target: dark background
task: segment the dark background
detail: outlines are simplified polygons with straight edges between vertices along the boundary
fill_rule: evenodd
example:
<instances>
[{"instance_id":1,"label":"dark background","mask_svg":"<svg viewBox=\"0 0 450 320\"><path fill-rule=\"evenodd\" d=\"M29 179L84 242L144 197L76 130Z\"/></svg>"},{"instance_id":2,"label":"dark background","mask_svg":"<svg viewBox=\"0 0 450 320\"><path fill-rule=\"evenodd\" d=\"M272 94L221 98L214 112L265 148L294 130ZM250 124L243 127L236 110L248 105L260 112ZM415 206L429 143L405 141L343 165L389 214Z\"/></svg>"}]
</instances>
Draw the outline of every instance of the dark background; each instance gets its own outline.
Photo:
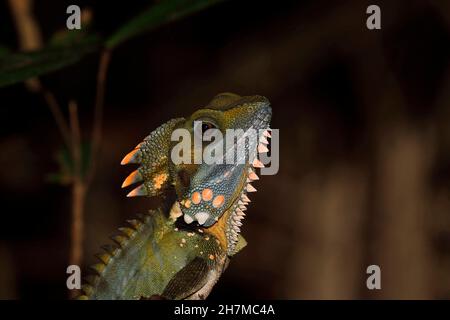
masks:
<instances>
[{"instance_id":1,"label":"dark background","mask_svg":"<svg viewBox=\"0 0 450 320\"><path fill-rule=\"evenodd\" d=\"M149 199L126 198L119 185L132 169L120 166L121 158L156 127L171 118L187 115L208 102L217 93L228 91L243 95L262 94L271 101L273 109L272 127L280 129L280 171L276 176L264 176L255 186L258 190L253 199L242 231L249 244L232 262L212 293L211 298L335 299L370 298L450 298L450 7L448 1L248 1L230 0L131 40L113 52L106 88L103 138L98 168L87 198L85 217L84 266L94 262L93 255L115 230L134 214L149 209ZM29 92L22 83L0 89L0 226L0 298L63 299L68 296L65 285L70 243L70 188L49 182L48 175L59 170L55 156L63 143L43 97ZM149 5L142 1L61 1L35 0L35 15L41 27L44 41L65 26L65 10L69 3L89 7L93 14L93 29L106 35ZM41 81L53 92L64 107L70 98L78 101L83 138L89 139L99 54L94 53L72 66L41 77ZM0 3L0 43L13 48L19 47L7 0ZM380 265L382 274L382 290L369 291L366 287L366 267L372 264ZM382 30L366 29L366 9L371 3L381 6Z\"/></svg>"}]
</instances>

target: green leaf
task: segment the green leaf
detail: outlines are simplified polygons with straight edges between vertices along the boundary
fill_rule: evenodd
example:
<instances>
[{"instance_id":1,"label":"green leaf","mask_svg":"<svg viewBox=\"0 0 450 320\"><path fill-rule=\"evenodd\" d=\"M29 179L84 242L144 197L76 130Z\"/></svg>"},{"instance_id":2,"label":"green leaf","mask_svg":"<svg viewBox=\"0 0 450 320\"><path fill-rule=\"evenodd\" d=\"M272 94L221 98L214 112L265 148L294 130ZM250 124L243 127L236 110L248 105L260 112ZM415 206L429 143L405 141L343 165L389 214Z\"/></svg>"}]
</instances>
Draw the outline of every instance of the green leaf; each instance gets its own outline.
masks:
<instances>
[{"instance_id":1,"label":"green leaf","mask_svg":"<svg viewBox=\"0 0 450 320\"><path fill-rule=\"evenodd\" d=\"M99 37L92 35L63 45L55 46L49 46L39 51L24 53L17 53L0 56L0 87L9 85L20 82L32 77L41 75L49 72L54 71L72 64L78 61L85 55L96 50L99 46Z\"/></svg>"},{"instance_id":2,"label":"green leaf","mask_svg":"<svg viewBox=\"0 0 450 320\"><path fill-rule=\"evenodd\" d=\"M137 16L120 28L111 36L107 39L106 46L108 48L115 48L120 44L133 37L141 34L145 32L156 28L168 22L176 20L224 0L166 0L152 6Z\"/></svg>"},{"instance_id":3,"label":"green leaf","mask_svg":"<svg viewBox=\"0 0 450 320\"><path fill-rule=\"evenodd\" d=\"M78 29L73 30L63 29L59 30L52 35L49 40L49 45L53 47L66 46L75 43L79 41L83 38L87 36L87 34L85 28L81 29L83 30L76 30Z\"/></svg>"}]
</instances>

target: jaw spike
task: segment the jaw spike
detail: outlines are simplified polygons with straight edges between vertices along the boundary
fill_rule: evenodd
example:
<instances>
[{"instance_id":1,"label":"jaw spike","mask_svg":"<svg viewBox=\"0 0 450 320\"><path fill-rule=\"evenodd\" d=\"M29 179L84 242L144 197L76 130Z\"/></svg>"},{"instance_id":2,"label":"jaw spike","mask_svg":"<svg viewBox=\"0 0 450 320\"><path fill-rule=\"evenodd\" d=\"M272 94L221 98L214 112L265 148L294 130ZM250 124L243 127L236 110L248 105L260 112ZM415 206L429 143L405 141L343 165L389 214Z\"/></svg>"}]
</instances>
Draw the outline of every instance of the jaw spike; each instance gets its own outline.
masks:
<instances>
[{"instance_id":1,"label":"jaw spike","mask_svg":"<svg viewBox=\"0 0 450 320\"><path fill-rule=\"evenodd\" d=\"M251 201L248 197L248 195L247 197L244 193L241 197L242 200L248 203L248 202L252 202Z\"/></svg>"},{"instance_id":2,"label":"jaw spike","mask_svg":"<svg viewBox=\"0 0 450 320\"><path fill-rule=\"evenodd\" d=\"M267 130L263 132L263 135L266 137L271 138L271 134L270 134L269 130Z\"/></svg>"},{"instance_id":3,"label":"jaw spike","mask_svg":"<svg viewBox=\"0 0 450 320\"><path fill-rule=\"evenodd\" d=\"M258 180L259 180L259 178L255 172L253 171L248 174L249 179L253 180L251 181Z\"/></svg>"},{"instance_id":4,"label":"jaw spike","mask_svg":"<svg viewBox=\"0 0 450 320\"><path fill-rule=\"evenodd\" d=\"M138 159L137 158L139 154L140 149L134 149L134 150L130 152L122 159L121 164L122 165L124 165L132 163L138 163Z\"/></svg>"},{"instance_id":5,"label":"jaw spike","mask_svg":"<svg viewBox=\"0 0 450 320\"><path fill-rule=\"evenodd\" d=\"M125 179L121 187L122 188L124 188L135 183L139 182L143 180L143 178L139 171L140 170L135 170Z\"/></svg>"},{"instance_id":6,"label":"jaw spike","mask_svg":"<svg viewBox=\"0 0 450 320\"><path fill-rule=\"evenodd\" d=\"M257 191L249 182L246 187L247 192L255 192Z\"/></svg>"},{"instance_id":7,"label":"jaw spike","mask_svg":"<svg viewBox=\"0 0 450 320\"><path fill-rule=\"evenodd\" d=\"M268 148L262 143L261 142L258 146L258 153L265 153L269 152Z\"/></svg>"},{"instance_id":8,"label":"jaw spike","mask_svg":"<svg viewBox=\"0 0 450 320\"><path fill-rule=\"evenodd\" d=\"M268 142L267 138L263 135L264 136L261 136L259 140L260 142L261 143L267 145L268 143Z\"/></svg>"},{"instance_id":9,"label":"jaw spike","mask_svg":"<svg viewBox=\"0 0 450 320\"><path fill-rule=\"evenodd\" d=\"M144 196L148 195L147 194L146 190L144 185L143 184L138 187L134 189L129 193L128 192L127 197Z\"/></svg>"},{"instance_id":10,"label":"jaw spike","mask_svg":"<svg viewBox=\"0 0 450 320\"><path fill-rule=\"evenodd\" d=\"M259 168L263 168L264 166L264 165L259 159L255 158L252 164L254 166L252 167Z\"/></svg>"}]
</instances>

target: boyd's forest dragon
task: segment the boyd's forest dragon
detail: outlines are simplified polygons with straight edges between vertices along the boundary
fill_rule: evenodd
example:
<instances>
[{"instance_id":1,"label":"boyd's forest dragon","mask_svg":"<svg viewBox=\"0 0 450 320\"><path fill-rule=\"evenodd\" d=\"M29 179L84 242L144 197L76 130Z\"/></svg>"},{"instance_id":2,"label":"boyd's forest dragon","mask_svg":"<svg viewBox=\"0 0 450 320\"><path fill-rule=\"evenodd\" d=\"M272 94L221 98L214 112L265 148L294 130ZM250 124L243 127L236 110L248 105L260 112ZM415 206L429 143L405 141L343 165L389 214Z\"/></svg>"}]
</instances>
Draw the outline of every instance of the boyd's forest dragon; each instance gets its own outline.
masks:
<instances>
[{"instance_id":1,"label":"boyd's forest dragon","mask_svg":"<svg viewBox=\"0 0 450 320\"><path fill-rule=\"evenodd\" d=\"M120 234L114 237L115 246L104 246L105 252L97 255L100 262L91 267L95 274L88 276L79 299L205 299L228 265L230 258L246 245L246 241L239 233L249 200L248 193L257 191L250 183L259 179L255 170L264 166L257 157L258 153L268 152L267 144L270 133L271 108L267 99L261 96L242 97L231 93L225 93L217 96L206 106L193 113L190 117L173 119L156 129L122 159L122 164L139 164L138 169L130 174L121 187L136 186L127 196L158 196L163 199L160 207L129 221L129 227L119 228ZM249 161L229 163L225 159L222 164L192 163L175 163L170 156L178 141L172 141L172 133L177 129L186 129L193 141L198 137L202 138L200 146L191 143L191 157L196 152L215 142L204 141L211 129L218 129L225 137L226 129L241 129L255 139L246 139L241 135L232 140L232 146L244 147ZM231 150L228 144L222 155L224 160Z\"/></svg>"}]
</instances>

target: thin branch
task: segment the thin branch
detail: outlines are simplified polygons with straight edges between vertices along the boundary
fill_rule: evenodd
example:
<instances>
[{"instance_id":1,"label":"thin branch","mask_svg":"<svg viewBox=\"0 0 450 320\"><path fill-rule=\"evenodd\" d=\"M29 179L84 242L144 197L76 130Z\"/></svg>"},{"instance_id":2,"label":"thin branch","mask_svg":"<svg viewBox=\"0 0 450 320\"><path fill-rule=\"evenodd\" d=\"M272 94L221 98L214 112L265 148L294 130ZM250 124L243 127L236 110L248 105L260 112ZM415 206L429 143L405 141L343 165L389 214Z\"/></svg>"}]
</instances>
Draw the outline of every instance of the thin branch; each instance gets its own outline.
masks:
<instances>
[{"instance_id":1,"label":"thin branch","mask_svg":"<svg viewBox=\"0 0 450 320\"><path fill-rule=\"evenodd\" d=\"M72 218L71 243L70 264L81 265L83 250L83 215L85 199L86 188L82 178L81 165L81 143L77 104L73 100L69 104L70 123L72 143L72 150L74 170L72 192Z\"/></svg>"},{"instance_id":2,"label":"thin branch","mask_svg":"<svg viewBox=\"0 0 450 320\"><path fill-rule=\"evenodd\" d=\"M18 38L20 49L24 51L30 51L40 49L43 44L42 35L39 24L33 13L34 0L9 0L10 11L13 16ZM32 92L41 92L41 85L38 78L34 77L23 81L28 90Z\"/></svg>"},{"instance_id":3,"label":"thin branch","mask_svg":"<svg viewBox=\"0 0 450 320\"><path fill-rule=\"evenodd\" d=\"M105 86L106 76L110 58L110 51L103 51L101 55L97 80L97 90L94 111L94 121L92 133L92 142L89 168L84 179L82 175L81 142L77 105L72 100L69 104L71 142L74 167L74 177L72 193L72 216L71 243L70 264L81 265L83 253L84 212L86 192L91 181L95 170L95 164L101 140Z\"/></svg>"},{"instance_id":4,"label":"thin branch","mask_svg":"<svg viewBox=\"0 0 450 320\"><path fill-rule=\"evenodd\" d=\"M97 90L94 111L94 120L92 134L92 141L90 159L90 165L87 172L86 177L86 185L88 186L92 180L93 175L96 167L97 158L102 136L103 116L103 111L105 88L106 77L110 59L111 55L111 51L107 50L104 50L101 55L100 60L98 73L97 78Z\"/></svg>"},{"instance_id":5,"label":"thin branch","mask_svg":"<svg viewBox=\"0 0 450 320\"><path fill-rule=\"evenodd\" d=\"M71 242L70 257L69 264L74 265L81 266L83 254L83 231L84 227L83 216L85 201L86 189L84 183L80 182L78 183L74 183L72 187L72 214L71 237ZM74 297L78 294L70 289L69 294L70 297Z\"/></svg>"},{"instance_id":6,"label":"thin branch","mask_svg":"<svg viewBox=\"0 0 450 320\"><path fill-rule=\"evenodd\" d=\"M38 23L34 16L33 11L34 0L9 0L9 4L11 13L14 18L14 21L18 35L19 44L22 50L26 51L39 49L42 45L42 36L40 28Z\"/></svg>"},{"instance_id":7,"label":"thin branch","mask_svg":"<svg viewBox=\"0 0 450 320\"><path fill-rule=\"evenodd\" d=\"M74 165L74 175L79 178L81 177L81 137L79 121L78 116L78 107L75 101L71 100L69 103L69 108L70 122L72 149L71 151L72 153Z\"/></svg>"}]
</instances>

